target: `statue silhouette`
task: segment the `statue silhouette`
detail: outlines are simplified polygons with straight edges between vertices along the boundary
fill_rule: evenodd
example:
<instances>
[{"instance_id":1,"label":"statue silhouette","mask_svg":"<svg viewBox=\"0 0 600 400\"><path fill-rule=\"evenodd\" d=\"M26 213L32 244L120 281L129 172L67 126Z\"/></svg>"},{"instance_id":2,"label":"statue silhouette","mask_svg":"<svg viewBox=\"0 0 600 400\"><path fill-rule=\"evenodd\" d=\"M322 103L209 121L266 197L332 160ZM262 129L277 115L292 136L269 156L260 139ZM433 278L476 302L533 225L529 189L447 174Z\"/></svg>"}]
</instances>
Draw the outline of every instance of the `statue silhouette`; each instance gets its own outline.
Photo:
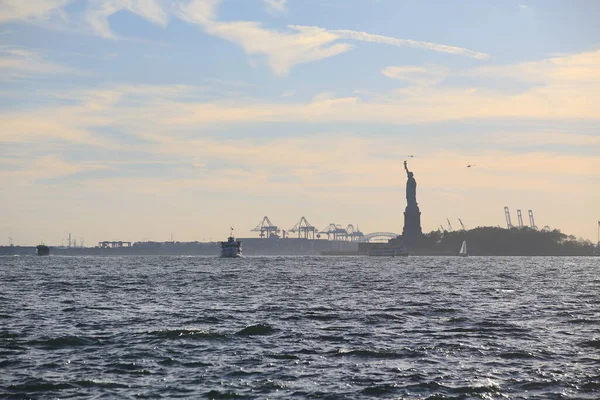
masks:
<instances>
[{"instance_id":1,"label":"statue silhouette","mask_svg":"<svg viewBox=\"0 0 600 400\"><path fill-rule=\"evenodd\" d=\"M404 225L402 237L405 244L408 248L414 248L417 244L419 239L422 234L422 230L420 220L421 213L418 206L416 198L416 189L417 185L413 173L408 168L407 161L404 161L404 166L407 174L406 193L407 206L406 206L404 214Z\"/></svg>"},{"instance_id":2,"label":"statue silhouette","mask_svg":"<svg viewBox=\"0 0 600 400\"><path fill-rule=\"evenodd\" d=\"M409 171L407 165L407 161L404 161L404 166L407 173L406 193L407 205L410 209L417 206L416 195L416 188L417 184L413 173Z\"/></svg>"}]
</instances>

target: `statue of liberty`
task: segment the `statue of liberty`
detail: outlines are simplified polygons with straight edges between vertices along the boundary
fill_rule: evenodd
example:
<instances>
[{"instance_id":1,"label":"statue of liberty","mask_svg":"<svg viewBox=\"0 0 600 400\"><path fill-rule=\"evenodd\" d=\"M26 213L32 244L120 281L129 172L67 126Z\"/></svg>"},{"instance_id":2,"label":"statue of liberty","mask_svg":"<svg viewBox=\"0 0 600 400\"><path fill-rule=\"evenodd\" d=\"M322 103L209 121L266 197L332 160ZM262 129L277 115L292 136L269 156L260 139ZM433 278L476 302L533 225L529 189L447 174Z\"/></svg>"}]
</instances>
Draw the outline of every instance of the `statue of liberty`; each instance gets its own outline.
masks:
<instances>
[{"instance_id":1,"label":"statue of liberty","mask_svg":"<svg viewBox=\"0 0 600 400\"><path fill-rule=\"evenodd\" d=\"M406 194L407 205L404 214L404 226L402 235L405 243L408 246L415 246L422 233L420 222L420 217L421 213L418 206L416 198L416 190L417 184L413 172L409 171L407 165L407 161L404 161L404 167L407 173Z\"/></svg>"},{"instance_id":2,"label":"statue of liberty","mask_svg":"<svg viewBox=\"0 0 600 400\"><path fill-rule=\"evenodd\" d=\"M417 207L416 194L416 188L417 184L413 172L409 171L407 165L407 161L404 161L404 167L406 171L407 175L406 191L407 207L412 208Z\"/></svg>"}]
</instances>

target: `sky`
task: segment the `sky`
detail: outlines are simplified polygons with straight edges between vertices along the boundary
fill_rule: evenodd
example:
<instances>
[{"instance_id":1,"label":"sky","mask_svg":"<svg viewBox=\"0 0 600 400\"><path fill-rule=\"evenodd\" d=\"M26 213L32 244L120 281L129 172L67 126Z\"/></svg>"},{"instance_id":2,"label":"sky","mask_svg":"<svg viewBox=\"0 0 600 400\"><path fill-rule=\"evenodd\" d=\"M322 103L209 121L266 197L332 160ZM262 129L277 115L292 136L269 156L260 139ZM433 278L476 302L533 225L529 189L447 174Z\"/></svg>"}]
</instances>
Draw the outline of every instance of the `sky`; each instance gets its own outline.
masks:
<instances>
[{"instance_id":1,"label":"sky","mask_svg":"<svg viewBox=\"0 0 600 400\"><path fill-rule=\"evenodd\" d=\"M596 242L600 213L600 26L600 9L594 1L530 0L511 1L353 0L0 0L0 235L0 244L65 244L69 232L90 247L103 240L207 241L224 239L233 225L237 237L256 237L252 230L265 216L287 231L302 217L321 230L331 223L358 226L362 232L402 232L406 177L404 160L415 174L423 231L435 230L449 219L456 230L459 217L468 229L480 226L505 226L504 207L509 207L515 225L517 209L534 212L536 223Z\"/></svg>"}]
</instances>

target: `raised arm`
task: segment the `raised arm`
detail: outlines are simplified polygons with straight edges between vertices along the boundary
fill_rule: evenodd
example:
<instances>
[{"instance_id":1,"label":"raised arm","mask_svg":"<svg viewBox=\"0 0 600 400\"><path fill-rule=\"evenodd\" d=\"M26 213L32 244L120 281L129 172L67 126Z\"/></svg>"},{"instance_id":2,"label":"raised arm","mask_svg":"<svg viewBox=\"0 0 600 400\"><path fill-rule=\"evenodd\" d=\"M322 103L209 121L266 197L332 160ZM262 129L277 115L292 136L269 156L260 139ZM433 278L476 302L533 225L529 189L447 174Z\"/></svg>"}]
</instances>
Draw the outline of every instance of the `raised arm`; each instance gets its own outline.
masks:
<instances>
[{"instance_id":1,"label":"raised arm","mask_svg":"<svg viewBox=\"0 0 600 400\"><path fill-rule=\"evenodd\" d=\"M408 176L410 172L407 167L407 161L404 161L404 167L406 171L407 175Z\"/></svg>"}]
</instances>

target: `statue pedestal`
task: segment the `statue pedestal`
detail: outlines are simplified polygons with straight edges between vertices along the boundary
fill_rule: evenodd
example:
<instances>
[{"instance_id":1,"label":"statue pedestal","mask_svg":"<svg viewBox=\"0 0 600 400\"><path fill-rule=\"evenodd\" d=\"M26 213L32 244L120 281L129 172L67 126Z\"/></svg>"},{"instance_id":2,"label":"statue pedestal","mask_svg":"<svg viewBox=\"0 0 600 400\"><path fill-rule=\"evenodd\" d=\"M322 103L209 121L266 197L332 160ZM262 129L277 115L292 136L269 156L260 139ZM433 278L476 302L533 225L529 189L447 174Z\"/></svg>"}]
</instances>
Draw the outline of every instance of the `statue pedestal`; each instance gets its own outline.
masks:
<instances>
[{"instance_id":1,"label":"statue pedestal","mask_svg":"<svg viewBox=\"0 0 600 400\"><path fill-rule=\"evenodd\" d=\"M404 214L404 226L402 235L405 242L407 246L414 246L422 234L422 231L420 221L421 212L420 211L418 205L410 205L406 207Z\"/></svg>"}]
</instances>

